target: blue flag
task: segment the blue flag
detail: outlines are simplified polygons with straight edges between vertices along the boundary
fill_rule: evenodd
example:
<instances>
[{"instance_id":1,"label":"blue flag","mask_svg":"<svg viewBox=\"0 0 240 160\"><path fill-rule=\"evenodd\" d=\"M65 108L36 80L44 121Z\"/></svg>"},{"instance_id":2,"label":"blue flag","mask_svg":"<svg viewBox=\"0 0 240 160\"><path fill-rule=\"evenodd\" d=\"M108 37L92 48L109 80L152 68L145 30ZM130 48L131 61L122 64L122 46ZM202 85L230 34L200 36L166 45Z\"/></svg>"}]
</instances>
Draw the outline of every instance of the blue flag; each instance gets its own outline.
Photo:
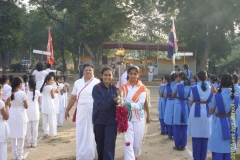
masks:
<instances>
[{"instance_id":1,"label":"blue flag","mask_svg":"<svg viewBox=\"0 0 240 160\"><path fill-rule=\"evenodd\" d=\"M169 36L168 47L168 54L167 56L170 60L175 53L176 53L175 48L174 40L174 36L173 32L170 32Z\"/></svg>"}]
</instances>

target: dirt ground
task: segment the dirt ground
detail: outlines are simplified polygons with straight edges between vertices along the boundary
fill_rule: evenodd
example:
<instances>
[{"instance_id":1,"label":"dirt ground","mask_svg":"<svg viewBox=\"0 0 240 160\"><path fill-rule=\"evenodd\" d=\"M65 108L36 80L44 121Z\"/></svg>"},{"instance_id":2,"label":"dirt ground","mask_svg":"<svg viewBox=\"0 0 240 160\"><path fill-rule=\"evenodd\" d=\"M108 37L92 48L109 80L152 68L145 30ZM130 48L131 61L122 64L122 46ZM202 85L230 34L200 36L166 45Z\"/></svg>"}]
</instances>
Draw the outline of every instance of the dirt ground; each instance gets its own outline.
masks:
<instances>
[{"instance_id":1,"label":"dirt ground","mask_svg":"<svg viewBox=\"0 0 240 160\"><path fill-rule=\"evenodd\" d=\"M168 139L166 135L160 135L157 106L158 102L157 82L149 84L150 83L146 83L146 85L151 92L151 103L152 107L150 109L151 122L148 126L148 130L142 148L142 153L138 160L192 160L192 155L191 138L188 138L187 149L184 151L177 151L173 150L174 142ZM43 134L41 122L40 118L39 134L38 139L38 144L37 148L27 148L25 141L24 154L27 160L75 160L75 144L76 146L75 137L75 123L71 122L71 120L65 121L63 127L58 127L58 136L53 138L50 137L46 138L42 138ZM122 134L118 134L116 142L116 149L115 160L123 160L123 149ZM11 146L9 141L8 143L8 159L12 159L11 152ZM73 86L73 80L71 79L66 80ZM212 159L211 158L211 154L212 153L208 152L208 160ZM75 107L70 110L70 115L72 115ZM239 147L237 153L240 153ZM154 86L148 86L150 85L156 85ZM71 94L72 87L70 91Z\"/></svg>"}]
</instances>

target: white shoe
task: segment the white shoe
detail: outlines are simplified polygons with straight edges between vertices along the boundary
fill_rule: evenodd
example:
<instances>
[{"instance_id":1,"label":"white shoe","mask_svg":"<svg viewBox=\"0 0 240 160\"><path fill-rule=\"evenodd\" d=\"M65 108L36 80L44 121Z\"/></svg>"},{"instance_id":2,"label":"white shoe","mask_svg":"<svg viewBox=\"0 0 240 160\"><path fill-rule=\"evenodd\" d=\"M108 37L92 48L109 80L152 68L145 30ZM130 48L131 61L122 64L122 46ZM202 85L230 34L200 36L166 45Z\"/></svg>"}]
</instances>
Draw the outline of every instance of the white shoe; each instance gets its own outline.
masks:
<instances>
[{"instance_id":1,"label":"white shoe","mask_svg":"<svg viewBox=\"0 0 240 160\"><path fill-rule=\"evenodd\" d=\"M35 144L34 142L32 145L32 148L36 148L37 146L36 142Z\"/></svg>"},{"instance_id":2,"label":"white shoe","mask_svg":"<svg viewBox=\"0 0 240 160\"><path fill-rule=\"evenodd\" d=\"M31 148L32 146L31 142L30 144L29 142L27 145L28 148Z\"/></svg>"}]
</instances>

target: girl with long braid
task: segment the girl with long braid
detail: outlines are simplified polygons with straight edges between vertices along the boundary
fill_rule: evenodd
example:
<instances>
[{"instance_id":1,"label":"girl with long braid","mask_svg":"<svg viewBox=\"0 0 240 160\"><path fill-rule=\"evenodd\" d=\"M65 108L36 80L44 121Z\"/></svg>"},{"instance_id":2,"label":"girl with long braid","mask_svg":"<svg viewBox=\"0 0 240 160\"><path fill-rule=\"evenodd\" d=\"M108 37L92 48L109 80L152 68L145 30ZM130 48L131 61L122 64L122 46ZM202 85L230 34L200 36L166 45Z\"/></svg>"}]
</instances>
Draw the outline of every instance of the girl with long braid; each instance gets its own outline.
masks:
<instances>
[{"instance_id":1,"label":"girl with long braid","mask_svg":"<svg viewBox=\"0 0 240 160\"><path fill-rule=\"evenodd\" d=\"M239 96L235 96L235 93L233 81L233 77L230 74L226 73L228 74L223 74L221 77L221 84L217 94L214 95L210 104L209 103L210 108L210 112L213 116L212 130L211 133L209 144L209 150L212 151L212 159L215 160L227 160L236 159L234 158L233 158L236 151L235 134L236 134L235 129L235 121L236 111L239 105Z\"/></svg>"},{"instance_id":2,"label":"girl with long braid","mask_svg":"<svg viewBox=\"0 0 240 160\"><path fill-rule=\"evenodd\" d=\"M55 90L52 85L54 82L54 77L50 74L46 76L41 88L40 89L41 94L42 92L42 97L43 101L42 102L42 119L43 123L44 137L48 137L49 133L49 128L50 130L50 135L53 137L57 135L56 130L57 123L56 114L54 103L55 94Z\"/></svg>"},{"instance_id":3,"label":"girl with long braid","mask_svg":"<svg viewBox=\"0 0 240 160\"><path fill-rule=\"evenodd\" d=\"M161 134L163 135L167 134L167 126L165 125L164 118L166 104L165 101L166 103L166 98L164 96L164 91L168 81L170 81L170 77L169 75L165 75L165 77L163 79L163 85L162 83L158 89L160 99L159 97L159 100L158 108L159 114L159 118L161 130Z\"/></svg>"},{"instance_id":4,"label":"girl with long braid","mask_svg":"<svg viewBox=\"0 0 240 160\"><path fill-rule=\"evenodd\" d=\"M24 139L26 134L28 118L26 112L27 107L28 109L27 97L26 93L23 91L21 91L23 80L19 77L14 77L12 84L11 101L11 106L9 110L9 117L8 124L9 122L10 133L9 137L11 138L12 152L13 159L18 159L22 160L24 158L23 155Z\"/></svg>"},{"instance_id":5,"label":"girl with long braid","mask_svg":"<svg viewBox=\"0 0 240 160\"><path fill-rule=\"evenodd\" d=\"M210 124L211 120L210 119L209 108L208 104L210 101L212 97L211 89L209 84L206 80L207 76L207 72L203 70L199 72L198 71L197 77L198 75L198 82L196 86L191 87L191 90L189 100L189 104L191 105L190 109L188 125L188 136L192 137L193 159L196 160L204 160L206 159L207 149L208 139L210 136Z\"/></svg>"},{"instance_id":6,"label":"girl with long braid","mask_svg":"<svg viewBox=\"0 0 240 160\"><path fill-rule=\"evenodd\" d=\"M191 80L193 75L192 71L189 70L189 65L188 64L184 64L183 66L185 70L184 71L186 74L188 79Z\"/></svg>"},{"instance_id":7,"label":"girl with long braid","mask_svg":"<svg viewBox=\"0 0 240 160\"><path fill-rule=\"evenodd\" d=\"M175 85L173 90L172 97L176 98L174 106L173 126L175 147L174 145L173 149L180 151L185 150L185 147L187 143L187 127L188 123L189 107L188 99L190 92L190 81L189 81L185 72L181 72L178 76L180 81L177 85Z\"/></svg>"},{"instance_id":8,"label":"girl with long braid","mask_svg":"<svg viewBox=\"0 0 240 160\"><path fill-rule=\"evenodd\" d=\"M37 145L38 130L39 118L40 118L39 113L39 106L40 98L41 94L40 91L36 90L36 82L34 79L30 79L28 83L29 87L29 92L28 90L27 95L28 99L27 97L28 106L29 106L27 110L27 114L29 121L27 124L27 135L26 133L27 141L27 146L28 148L33 147L34 149Z\"/></svg>"},{"instance_id":9,"label":"girl with long braid","mask_svg":"<svg viewBox=\"0 0 240 160\"><path fill-rule=\"evenodd\" d=\"M169 78L168 83L165 88L164 92L164 96L166 99L166 104L164 117L164 121L167 126L168 134L169 139L173 140L173 109L175 100L176 99L172 97L172 91L174 87L176 84L175 80L177 76L176 75L174 72L170 77L170 80Z\"/></svg>"}]
</instances>

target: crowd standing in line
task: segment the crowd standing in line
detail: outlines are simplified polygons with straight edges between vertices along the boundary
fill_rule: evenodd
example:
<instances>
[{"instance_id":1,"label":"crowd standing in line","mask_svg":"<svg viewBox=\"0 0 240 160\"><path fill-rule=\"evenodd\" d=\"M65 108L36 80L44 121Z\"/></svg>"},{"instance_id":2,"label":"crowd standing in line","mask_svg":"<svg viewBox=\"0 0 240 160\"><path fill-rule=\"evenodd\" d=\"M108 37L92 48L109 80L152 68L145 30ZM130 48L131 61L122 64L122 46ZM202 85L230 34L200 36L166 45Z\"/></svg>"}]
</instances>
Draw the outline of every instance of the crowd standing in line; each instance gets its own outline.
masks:
<instances>
[{"instance_id":1,"label":"crowd standing in line","mask_svg":"<svg viewBox=\"0 0 240 160\"><path fill-rule=\"evenodd\" d=\"M106 160L114 160L115 152L115 145L117 132L116 109L119 96L123 98L123 105L125 105L128 111L128 128L126 135L130 143L130 146L124 145L124 160L137 160L141 153L142 143L146 123L144 110L147 111L147 120L149 123L149 112L146 106L147 88L142 84L138 67L128 64L125 72L122 76L122 84L119 83L119 88L112 84L113 76L113 70L109 67L103 68L101 74L101 81L94 77L94 70L92 65L86 64L83 67L83 77L74 83L72 94L67 104L67 93L70 85L65 82L65 77L62 76L56 77L55 72L50 69L43 71L43 66L40 62L33 73L34 77L25 75L24 74L23 78L3 75L0 78L0 159L7 160L7 144L8 136L11 140L12 154L12 158L16 160L24 159L23 152L25 135L27 139L27 147L37 148L38 127L40 115L38 110L41 108L41 114L43 121L44 137L52 137L57 136L57 126L63 126L64 116L68 119L70 110L76 101L77 107L75 112L76 130L76 160L92 160L96 158ZM235 156L237 139L240 134L240 119L239 98L240 88L238 84L239 80L238 75L234 74L226 74L212 75L203 70L198 72L196 76L193 76L193 72L189 70L189 66L184 64L185 71L181 72L178 66L175 66L175 70L169 75L165 75L158 89L159 95L159 102L158 106L160 126L162 135L168 135L169 139L174 140L173 149L177 151L181 151L185 150L187 143L187 136L192 137L193 160L205 160L208 148L212 153L212 160L228 160Z\"/></svg>"}]
</instances>

